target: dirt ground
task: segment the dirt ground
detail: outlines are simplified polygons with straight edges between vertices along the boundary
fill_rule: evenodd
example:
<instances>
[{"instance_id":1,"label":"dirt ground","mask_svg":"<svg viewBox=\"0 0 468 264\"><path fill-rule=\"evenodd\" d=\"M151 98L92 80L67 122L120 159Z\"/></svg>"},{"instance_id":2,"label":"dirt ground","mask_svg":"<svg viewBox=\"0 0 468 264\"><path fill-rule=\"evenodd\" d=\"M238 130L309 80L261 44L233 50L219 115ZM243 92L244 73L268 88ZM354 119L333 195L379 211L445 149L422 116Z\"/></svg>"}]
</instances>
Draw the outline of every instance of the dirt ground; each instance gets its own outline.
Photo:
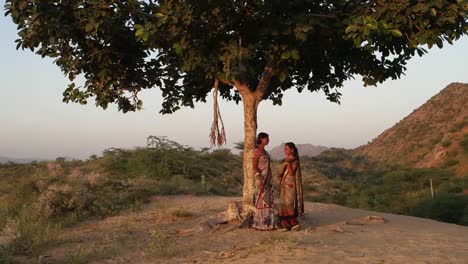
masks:
<instances>
[{"instance_id":1,"label":"dirt ground","mask_svg":"<svg viewBox=\"0 0 468 264\"><path fill-rule=\"evenodd\" d=\"M306 202L305 207L305 215L301 222L301 231L280 232L276 231L262 232L243 228L239 229L227 224L211 230L204 229L201 224L211 217L226 209L228 202L241 200L236 197L194 196L155 196L142 210L125 212L120 215L100 220L87 221L73 227L63 229L60 237L39 259L17 258L22 263L190 263L388 263L468 263L468 227L438 222L432 220L346 208L330 204L314 203Z\"/></svg>"}]
</instances>

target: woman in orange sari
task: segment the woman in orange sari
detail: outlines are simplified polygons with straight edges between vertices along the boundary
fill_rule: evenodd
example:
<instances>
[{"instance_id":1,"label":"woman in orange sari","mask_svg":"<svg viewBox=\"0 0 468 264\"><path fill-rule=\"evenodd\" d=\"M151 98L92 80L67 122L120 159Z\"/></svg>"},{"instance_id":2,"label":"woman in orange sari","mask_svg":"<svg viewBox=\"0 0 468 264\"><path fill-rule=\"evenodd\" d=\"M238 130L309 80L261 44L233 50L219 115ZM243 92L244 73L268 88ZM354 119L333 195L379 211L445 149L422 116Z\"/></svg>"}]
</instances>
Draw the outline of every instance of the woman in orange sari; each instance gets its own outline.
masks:
<instances>
[{"instance_id":1,"label":"woman in orange sari","mask_svg":"<svg viewBox=\"0 0 468 264\"><path fill-rule=\"evenodd\" d=\"M304 209L302 186L301 169L300 170L299 154L297 148L294 143L290 142L285 144L284 150L285 154L285 161L282 173L278 176L280 180L280 198L278 212L278 225L281 231L293 230L297 232L300 228L297 218L303 215Z\"/></svg>"},{"instance_id":2,"label":"woman in orange sari","mask_svg":"<svg viewBox=\"0 0 468 264\"><path fill-rule=\"evenodd\" d=\"M274 210L272 184L271 185L272 177L270 162L270 157L264 147L269 143L269 138L268 134L261 132L257 138L257 147L255 148L253 160L253 165L255 172L255 184L254 199L255 213L253 219L252 228L265 231L275 229L275 225L276 223Z\"/></svg>"}]
</instances>

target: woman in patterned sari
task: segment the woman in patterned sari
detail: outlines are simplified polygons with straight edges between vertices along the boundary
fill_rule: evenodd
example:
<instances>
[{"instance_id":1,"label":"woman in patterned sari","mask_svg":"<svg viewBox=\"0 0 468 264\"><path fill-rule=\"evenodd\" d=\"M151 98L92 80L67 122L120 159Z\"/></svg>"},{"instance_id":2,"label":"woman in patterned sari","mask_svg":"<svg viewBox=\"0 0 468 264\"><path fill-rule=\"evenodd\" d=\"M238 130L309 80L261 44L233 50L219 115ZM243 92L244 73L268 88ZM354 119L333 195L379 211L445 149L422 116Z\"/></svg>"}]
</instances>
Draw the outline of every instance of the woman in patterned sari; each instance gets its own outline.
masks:
<instances>
[{"instance_id":1,"label":"woman in patterned sari","mask_svg":"<svg viewBox=\"0 0 468 264\"><path fill-rule=\"evenodd\" d=\"M285 161L282 173L278 176L280 180L280 199L278 211L278 225L281 231L293 230L297 232L300 228L297 218L303 215L304 211L301 171L298 151L294 143L290 142L285 144L284 150L285 152Z\"/></svg>"},{"instance_id":2,"label":"woman in patterned sari","mask_svg":"<svg viewBox=\"0 0 468 264\"><path fill-rule=\"evenodd\" d=\"M255 214L253 218L252 228L259 230L271 230L275 229L275 223L276 225L273 200L272 183L271 185L272 177L270 163L270 157L264 147L269 143L269 138L268 134L261 132L257 138L257 146L254 152L253 163L255 171L255 187L254 198Z\"/></svg>"}]
</instances>

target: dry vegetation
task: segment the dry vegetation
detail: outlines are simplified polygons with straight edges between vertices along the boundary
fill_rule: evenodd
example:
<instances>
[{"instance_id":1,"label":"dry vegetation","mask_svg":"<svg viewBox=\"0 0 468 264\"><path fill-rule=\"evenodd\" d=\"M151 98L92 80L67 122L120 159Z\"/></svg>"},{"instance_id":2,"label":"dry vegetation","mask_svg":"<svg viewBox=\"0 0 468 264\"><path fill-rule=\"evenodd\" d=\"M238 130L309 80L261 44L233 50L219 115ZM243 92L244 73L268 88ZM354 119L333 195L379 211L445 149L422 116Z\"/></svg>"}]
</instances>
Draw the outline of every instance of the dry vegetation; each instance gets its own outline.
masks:
<instances>
[{"instance_id":1,"label":"dry vegetation","mask_svg":"<svg viewBox=\"0 0 468 264\"><path fill-rule=\"evenodd\" d=\"M241 158L224 149L212 152L194 150L165 139L158 139L157 144L150 147L131 150L112 149L105 151L102 157L93 157L87 161L66 161L62 159L52 162L0 165L0 261L11 264L14 255L16 260L49 258L46 263L52 263L49 255L60 259L59 263L87 263L137 251L141 257L150 259L156 255L168 258L188 256L201 250L211 251L205 246L202 235L195 236L193 227L205 216L215 214L226 207L227 201L204 203L199 199L200 204L192 205L188 199L186 204L166 198L154 199L155 195L174 195L179 194L202 195L241 195ZM387 167L353 155L351 150L331 149L316 157L302 158L305 198L310 201L332 203L378 211L417 215L459 224L468 224L468 198L462 193L468 186L468 182L443 170ZM236 244L230 244L213 254L229 255L241 251L250 254ZM260 245L281 241L280 234L273 237L261 235ZM433 179L437 199L429 199L428 177ZM179 245L184 237L199 237L190 240L180 249L173 244ZM225 237L210 245L219 249ZM273 171L279 171L281 163L273 163ZM125 220L127 215L132 215L131 220ZM90 226L84 223L100 223ZM126 262L124 257L117 262Z\"/></svg>"},{"instance_id":2,"label":"dry vegetation","mask_svg":"<svg viewBox=\"0 0 468 264\"><path fill-rule=\"evenodd\" d=\"M88 220L71 227L63 228L53 244L46 248L37 256L15 256L18 263L89 263L211 263L258 263L258 258L273 263L289 261L296 263L310 263L311 258L320 263L343 263L353 262L380 263L386 261L394 263L401 263L406 261L439 263L445 261L452 263L462 263L468 256L466 251L468 230L464 227L427 220L387 214L377 214L371 212L318 203L306 202L306 217L301 219L302 231L285 233L277 232L259 232L244 228L232 230L231 225L222 225L213 229L205 229L202 223L223 210L230 201L240 199L234 197L176 195L172 196L154 196L138 211L125 210L118 215L102 219ZM429 235L426 230L432 230Z\"/></svg>"},{"instance_id":3,"label":"dry vegetation","mask_svg":"<svg viewBox=\"0 0 468 264\"><path fill-rule=\"evenodd\" d=\"M193 150L166 139L157 139L152 147L131 150L111 149L106 151L101 158L93 157L87 161L65 161L60 158L55 162L46 162L27 164L0 164L0 261L6 262L9 255L25 254L30 255L39 255L44 249L56 243L56 238L63 228L74 225L86 219L102 218L117 214L123 210L138 210L154 195L193 194L197 195L206 194L238 194L240 190L240 158L226 150L210 152ZM181 210L170 213L174 217L189 217L186 211Z\"/></svg>"},{"instance_id":4,"label":"dry vegetation","mask_svg":"<svg viewBox=\"0 0 468 264\"><path fill-rule=\"evenodd\" d=\"M269 252L271 248L279 251L291 248L300 248L304 242L310 252L316 252L323 242L310 240L308 231L317 226L316 219L311 219L304 235L286 235L275 233L257 233L252 240L250 230L215 230L215 236L199 230L201 220L218 212L227 205L228 200L214 197L199 199L193 196L166 198L154 195L240 195L242 187L241 156L232 154L229 150L197 151L164 138L150 137L148 147L129 150L117 149L106 150L101 157L93 156L87 161L69 161L59 158L54 162L36 162L29 164L0 164L0 263L25 262L53 263L126 262L136 259L152 263L155 259L207 262L215 262L249 260L254 253L252 247ZM370 144L357 150L330 149L315 157L301 158L305 199L314 202L331 203L370 210L418 216L468 226L468 136L467 85L452 84L394 127L386 131ZM346 234L348 228L332 225L332 233ZM273 162L273 171L278 172L282 164ZM430 197L430 180L433 184L434 198ZM319 204L308 204L315 210L321 210ZM238 242L249 240L248 246ZM379 261L370 257L369 261Z\"/></svg>"}]
</instances>

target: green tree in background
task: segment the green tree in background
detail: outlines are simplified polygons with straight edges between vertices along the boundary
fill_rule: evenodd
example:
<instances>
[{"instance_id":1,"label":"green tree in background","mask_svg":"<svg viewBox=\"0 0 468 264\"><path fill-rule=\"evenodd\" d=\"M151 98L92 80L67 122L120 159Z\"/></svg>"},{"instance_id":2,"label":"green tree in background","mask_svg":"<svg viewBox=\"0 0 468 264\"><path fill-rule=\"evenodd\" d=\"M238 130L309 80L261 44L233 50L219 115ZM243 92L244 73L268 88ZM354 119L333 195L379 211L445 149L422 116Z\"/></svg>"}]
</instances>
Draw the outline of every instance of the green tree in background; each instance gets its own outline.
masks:
<instances>
[{"instance_id":1,"label":"green tree in background","mask_svg":"<svg viewBox=\"0 0 468 264\"><path fill-rule=\"evenodd\" d=\"M236 0L232 1L212 0L168 0L162 1L110 0L7 0L5 6L6 12L18 26L17 48L29 49L44 57L52 57L71 83L63 94L65 102L87 103L88 98L94 98L96 105L105 109L109 104L115 104L124 112L141 109L143 103L138 96L141 90L155 88L161 89L164 99L160 113L169 114L185 106L194 107L194 102L204 101L214 86L218 86L220 95L225 99L244 103L244 178L243 201L251 204L253 192L253 177L252 158L257 127L257 110L260 103L267 99L280 106L284 91L293 88L299 91L322 91L328 100L339 103L340 95L339 89L346 80L361 75L365 85L374 85L389 79L398 79L404 72L407 61L417 54L422 55L427 52L421 47L443 46L444 41L451 43L467 33L468 0L390 0L356 1L352 0L322 1L299 0L287 1ZM83 76L86 80L83 86L76 86L76 76Z\"/></svg>"}]
</instances>

